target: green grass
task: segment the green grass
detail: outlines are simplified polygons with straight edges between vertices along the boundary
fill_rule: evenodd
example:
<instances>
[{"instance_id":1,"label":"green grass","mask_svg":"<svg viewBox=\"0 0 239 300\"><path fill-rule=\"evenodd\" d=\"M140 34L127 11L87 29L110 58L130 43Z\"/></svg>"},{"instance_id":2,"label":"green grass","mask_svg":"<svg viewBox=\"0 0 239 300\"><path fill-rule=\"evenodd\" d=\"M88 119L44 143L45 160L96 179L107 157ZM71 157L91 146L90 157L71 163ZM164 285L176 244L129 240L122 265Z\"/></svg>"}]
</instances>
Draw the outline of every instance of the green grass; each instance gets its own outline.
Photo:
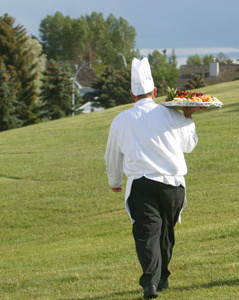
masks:
<instances>
[{"instance_id":1,"label":"green grass","mask_svg":"<svg viewBox=\"0 0 239 300\"><path fill-rule=\"evenodd\" d=\"M124 208L124 193L115 194L109 189L104 162L104 155L108 132L111 121L119 112L133 106L126 105L107 110L27 127L0 133L0 299L128 299L142 299L142 291L138 283L141 270L136 256L129 218ZM182 215L182 225L176 225L176 243L171 264L170 288L160 294L160 299L239 299L238 287L239 227L238 223L239 167L238 151L239 147L239 81L206 87L200 90L218 97L224 104L223 109L200 112L194 116L199 138L199 142L193 153L186 155L188 174L186 178L188 203ZM158 102L164 99L159 97Z\"/></svg>"}]
</instances>

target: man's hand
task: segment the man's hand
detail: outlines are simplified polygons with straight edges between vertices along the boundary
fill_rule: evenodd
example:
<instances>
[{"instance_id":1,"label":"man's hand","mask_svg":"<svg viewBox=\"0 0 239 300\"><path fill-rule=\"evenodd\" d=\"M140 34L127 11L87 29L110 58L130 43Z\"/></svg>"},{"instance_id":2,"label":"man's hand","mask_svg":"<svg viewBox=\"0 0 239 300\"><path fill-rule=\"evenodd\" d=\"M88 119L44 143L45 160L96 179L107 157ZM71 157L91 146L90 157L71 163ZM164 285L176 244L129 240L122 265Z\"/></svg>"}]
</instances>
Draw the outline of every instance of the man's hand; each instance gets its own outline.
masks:
<instances>
[{"instance_id":1,"label":"man's hand","mask_svg":"<svg viewBox=\"0 0 239 300\"><path fill-rule=\"evenodd\" d=\"M113 192L121 192L122 191L122 187L121 186L117 188L111 188Z\"/></svg>"},{"instance_id":2,"label":"man's hand","mask_svg":"<svg viewBox=\"0 0 239 300\"><path fill-rule=\"evenodd\" d=\"M182 108L185 118L192 118L191 115L195 112L199 111L204 110L207 108L205 107L184 107Z\"/></svg>"}]
</instances>

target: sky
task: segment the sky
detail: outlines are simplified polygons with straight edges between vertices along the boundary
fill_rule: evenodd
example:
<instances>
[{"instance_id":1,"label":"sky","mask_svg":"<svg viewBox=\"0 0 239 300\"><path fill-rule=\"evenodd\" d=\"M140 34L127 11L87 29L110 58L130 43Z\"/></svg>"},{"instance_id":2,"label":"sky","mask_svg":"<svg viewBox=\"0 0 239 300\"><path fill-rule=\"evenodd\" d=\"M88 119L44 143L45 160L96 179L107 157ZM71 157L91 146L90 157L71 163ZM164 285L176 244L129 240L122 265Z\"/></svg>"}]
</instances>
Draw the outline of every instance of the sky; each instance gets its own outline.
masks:
<instances>
[{"instance_id":1,"label":"sky","mask_svg":"<svg viewBox=\"0 0 239 300\"><path fill-rule=\"evenodd\" d=\"M26 29L28 34L36 35L39 39L39 26L42 19L49 15L54 15L58 10L65 16L69 15L72 19L87 15L91 15L92 12L102 13L105 19L112 13L116 18L123 17L136 31L136 49L139 49L142 55L147 55L154 50L162 51L163 49L167 50L167 55L171 55L174 48L178 63L178 66L185 64L188 56L197 54L201 56L213 54L216 56L219 52L223 52L227 57L232 59L236 62L239 57L239 37L238 33L239 25L239 0L0 0L0 17L6 13L15 18L15 25L22 24Z\"/></svg>"}]
</instances>

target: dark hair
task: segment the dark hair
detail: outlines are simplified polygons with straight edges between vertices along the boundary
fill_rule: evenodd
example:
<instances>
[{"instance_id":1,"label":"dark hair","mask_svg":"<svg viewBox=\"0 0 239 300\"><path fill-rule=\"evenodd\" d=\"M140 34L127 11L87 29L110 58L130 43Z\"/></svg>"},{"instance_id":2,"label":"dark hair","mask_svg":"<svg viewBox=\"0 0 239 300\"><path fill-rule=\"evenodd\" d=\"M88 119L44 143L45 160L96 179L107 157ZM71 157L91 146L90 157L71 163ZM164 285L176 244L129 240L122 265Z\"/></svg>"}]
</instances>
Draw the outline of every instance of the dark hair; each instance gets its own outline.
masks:
<instances>
[{"instance_id":1,"label":"dark hair","mask_svg":"<svg viewBox=\"0 0 239 300\"><path fill-rule=\"evenodd\" d=\"M144 94L143 94L136 96L138 100L145 98L146 98L153 95L154 91L154 90L148 93Z\"/></svg>"}]
</instances>

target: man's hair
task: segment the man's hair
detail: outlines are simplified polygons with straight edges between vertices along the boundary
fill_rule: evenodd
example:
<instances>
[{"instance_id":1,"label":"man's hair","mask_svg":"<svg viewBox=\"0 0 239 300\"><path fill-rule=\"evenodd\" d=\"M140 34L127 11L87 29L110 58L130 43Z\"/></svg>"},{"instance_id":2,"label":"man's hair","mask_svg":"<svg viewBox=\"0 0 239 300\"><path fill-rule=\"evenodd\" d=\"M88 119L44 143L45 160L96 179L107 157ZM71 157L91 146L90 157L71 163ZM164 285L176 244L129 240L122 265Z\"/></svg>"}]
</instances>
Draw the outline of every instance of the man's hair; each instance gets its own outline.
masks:
<instances>
[{"instance_id":1,"label":"man's hair","mask_svg":"<svg viewBox=\"0 0 239 300\"><path fill-rule=\"evenodd\" d=\"M150 97L154 95L154 90L148 93L144 94L143 94L136 96L138 100L140 100L144 98Z\"/></svg>"}]
</instances>

